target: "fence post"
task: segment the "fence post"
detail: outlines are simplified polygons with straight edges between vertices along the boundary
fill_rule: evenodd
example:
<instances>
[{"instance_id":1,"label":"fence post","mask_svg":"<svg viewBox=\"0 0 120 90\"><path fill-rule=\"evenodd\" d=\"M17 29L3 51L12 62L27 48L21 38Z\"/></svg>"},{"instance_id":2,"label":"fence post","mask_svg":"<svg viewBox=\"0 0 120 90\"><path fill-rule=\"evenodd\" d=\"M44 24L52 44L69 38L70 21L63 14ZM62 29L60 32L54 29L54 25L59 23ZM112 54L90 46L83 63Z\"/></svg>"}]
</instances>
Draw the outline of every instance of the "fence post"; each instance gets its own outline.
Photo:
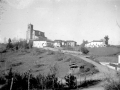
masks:
<instances>
[{"instance_id":1,"label":"fence post","mask_svg":"<svg viewBox=\"0 0 120 90\"><path fill-rule=\"evenodd\" d=\"M30 73L31 69L29 69L28 74L28 90L30 90Z\"/></svg>"},{"instance_id":2,"label":"fence post","mask_svg":"<svg viewBox=\"0 0 120 90\"><path fill-rule=\"evenodd\" d=\"M10 90L12 90L13 83L13 79L12 77L11 83Z\"/></svg>"}]
</instances>

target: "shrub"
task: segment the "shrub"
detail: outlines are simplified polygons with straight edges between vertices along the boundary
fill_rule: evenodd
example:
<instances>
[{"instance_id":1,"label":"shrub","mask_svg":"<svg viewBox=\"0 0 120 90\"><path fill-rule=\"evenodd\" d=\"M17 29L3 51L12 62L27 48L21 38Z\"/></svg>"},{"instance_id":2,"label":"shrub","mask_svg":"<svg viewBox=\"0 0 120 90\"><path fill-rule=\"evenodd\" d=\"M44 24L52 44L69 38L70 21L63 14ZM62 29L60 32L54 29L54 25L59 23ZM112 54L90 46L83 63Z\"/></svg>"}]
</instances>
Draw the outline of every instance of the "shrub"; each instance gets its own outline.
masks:
<instances>
[{"instance_id":1,"label":"shrub","mask_svg":"<svg viewBox=\"0 0 120 90\"><path fill-rule=\"evenodd\" d=\"M97 84L102 81L100 80L84 80L82 83L81 81L79 86L78 84L78 88L86 88Z\"/></svg>"},{"instance_id":2,"label":"shrub","mask_svg":"<svg viewBox=\"0 0 120 90\"><path fill-rule=\"evenodd\" d=\"M48 89L55 90L67 90L65 89L69 90L72 89L83 88L87 86L87 87L90 86L97 84L100 80L90 80L81 82L79 86L77 85L77 81L76 77L70 74L70 75L65 76L66 84L61 84L58 82L58 78L57 78L55 73L54 72L49 74L46 76L40 74L37 76L36 77L31 74L27 72L27 73L20 74L18 73L12 72L12 68L11 68L8 74L5 78L4 80L0 78L0 81L2 81L4 85L1 89L0 87L1 90L10 90L11 84L12 86L12 90L28 90L28 86L29 86L29 90L39 90L43 89L41 90L45 89L44 90ZM109 90L113 90L111 89L106 89ZM115 90L117 90L116 88Z\"/></svg>"},{"instance_id":3,"label":"shrub","mask_svg":"<svg viewBox=\"0 0 120 90\"><path fill-rule=\"evenodd\" d=\"M83 47L81 47L81 52L84 54L88 54L89 52L87 48Z\"/></svg>"},{"instance_id":4,"label":"shrub","mask_svg":"<svg viewBox=\"0 0 120 90\"><path fill-rule=\"evenodd\" d=\"M77 81L76 77L70 74L70 75L65 76L66 84L69 89L76 89L77 87Z\"/></svg>"},{"instance_id":5,"label":"shrub","mask_svg":"<svg viewBox=\"0 0 120 90\"><path fill-rule=\"evenodd\" d=\"M105 90L120 90L120 82L113 82L111 83L106 86L105 85Z\"/></svg>"},{"instance_id":6,"label":"shrub","mask_svg":"<svg viewBox=\"0 0 120 90\"><path fill-rule=\"evenodd\" d=\"M120 79L118 82L113 80L111 81L109 81L109 83L105 85L105 90L120 90Z\"/></svg>"},{"instance_id":7,"label":"shrub","mask_svg":"<svg viewBox=\"0 0 120 90\"><path fill-rule=\"evenodd\" d=\"M6 77L6 84L0 89L3 90L10 90L11 84L13 82L12 86L12 90L27 90L28 86L28 81L27 83L28 79L28 74L26 73L22 74L22 75L18 73L12 72L12 68L11 68L8 74L9 75L4 76ZM12 80L13 80L13 81L12 82Z\"/></svg>"},{"instance_id":8,"label":"shrub","mask_svg":"<svg viewBox=\"0 0 120 90\"><path fill-rule=\"evenodd\" d=\"M8 43L6 48L8 49L12 49L13 48L13 44L12 43Z\"/></svg>"},{"instance_id":9,"label":"shrub","mask_svg":"<svg viewBox=\"0 0 120 90\"><path fill-rule=\"evenodd\" d=\"M6 83L6 81L5 77L2 77L1 75L0 80L0 85L2 85Z\"/></svg>"}]
</instances>

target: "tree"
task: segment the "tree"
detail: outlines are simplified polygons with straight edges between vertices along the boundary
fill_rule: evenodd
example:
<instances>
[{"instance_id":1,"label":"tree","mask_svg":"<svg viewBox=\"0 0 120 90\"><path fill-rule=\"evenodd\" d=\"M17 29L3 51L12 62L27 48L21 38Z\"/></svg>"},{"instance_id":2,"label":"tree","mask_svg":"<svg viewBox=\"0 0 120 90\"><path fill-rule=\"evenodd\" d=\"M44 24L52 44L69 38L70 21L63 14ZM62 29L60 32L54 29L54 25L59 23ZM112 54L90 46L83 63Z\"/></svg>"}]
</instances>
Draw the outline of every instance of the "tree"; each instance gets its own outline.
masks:
<instances>
[{"instance_id":1,"label":"tree","mask_svg":"<svg viewBox=\"0 0 120 90\"><path fill-rule=\"evenodd\" d=\"M81 52L84 54L88 54L89 52L89 50L87 48L83 47L81 47Z\"/></svg>"},{"instance_id":2,"label":"tree","mask_svg":"<svg viewBox=\"0 0 120 90\"><path fill-rule=\"evenodd\" d=\"M109 39L108 35L104 37L105 41L105 44L108 45L108 41Z\"/></svg>"},{"instance_id":3,"label":"tree","mask_svg":"<svg viewBox=\"0 0 120 90\"><path fill-rule=\"evenodd\" d=\"M11 43L11 39L9 37L8 41L9 45Z\"/></svg>"},{"instance_id":4,"label":"tree","mask_svg":"<svg viewBox=\"0 0 120 90\"><path fill-rule=\"evenodd\" d=\"M84 54L88 54L89 51L88 50L85 46L86 43L87 45L88 41L84 41L84 39L82 45L81 43L80 51Z\"/></svg>"},{"instance_id":5,"label":"tree","mask_svg":"<svg viewBox=\"0 0 120 90\"><path fill-rule=\"evenodd\" d=\"M77 87L77 80L75 76L70 74L70 75L65 76L66 84L69 89L76 89Z\"/></svg>"},{"instance_id":6,"label":"tree","mask_svg":"<svg viewBox=\"0 0 120 90\"><path fill-rule=\"evenodd\" d=\"M82 47L86 46L84 45L88 43L87 39L86 42L84 39L81 45L81 47Z\"/></svg>"},{"instance_id":7,"label":"tree","mask_svg":"<svg viewBox=\"0 0 120 90\"><path fill-rule=\"evenodd\" d=\"M11 42L11 41L10 37L8 40L7 49L9 49L13 48L13 46Z\"/></svg>"}]
</instances>

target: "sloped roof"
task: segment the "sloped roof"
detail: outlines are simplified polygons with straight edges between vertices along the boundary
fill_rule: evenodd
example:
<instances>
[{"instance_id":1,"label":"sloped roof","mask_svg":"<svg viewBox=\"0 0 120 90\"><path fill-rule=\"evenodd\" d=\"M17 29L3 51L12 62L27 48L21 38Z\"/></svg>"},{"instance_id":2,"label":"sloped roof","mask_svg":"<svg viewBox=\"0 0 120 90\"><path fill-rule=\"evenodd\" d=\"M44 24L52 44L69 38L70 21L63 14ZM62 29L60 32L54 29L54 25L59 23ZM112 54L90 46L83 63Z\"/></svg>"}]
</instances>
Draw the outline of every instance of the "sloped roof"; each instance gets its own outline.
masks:
<instances>
[{"instance_id":1,"label":"sloped roof","mask_svg":"<svg viewBox=\"0 0 120 90\"><path fill-rule=\"evenodd\" d=\"M63 40L54 40L54 42L66 42Z\"/></svg>"},{"instance_id":2,"label":"sloped roof","mask_svg":"<svg viewBox=\"0 0 120 90\"><path fill-rule=\"evenodd\" d=\"M42 32L42 31L37 30L33 30L33 31ZM44 32L43 31L43 33L44 33Z\"/></svg>"},{"instance_id":3,"label":"sloped roof","mask_svg":"<svg viewBox=\"0 0 120 90\"><path fill-rule=\"evenodd\" d=\"M94 40L91 42L105 42L102 40Z\"/></svg>"},{"instance_id":4,"label":"sloped roof","mask_svg":"<svg viewBox=\"0 0 120 90\"><path fill-rule=\"evenodd\" d=\"M65 41L68 42L75 42L77 41L70 40Z\"/></svg>"},{"instance_id":5,"label":"sloped roof","mask_svg":"<svg viewBox=\"0 0 120 90\"><path fill-rule=\"evenodd\" d=\"M35 41L42 41L53 42L53 41L45 37L39 36L39 39L32 40Z\"/></svg>"},{"instance_id":6,"label":"sloped roof","mask_svg":"<svg viewBox=\"0 0 120 90\"><path fill-rule=\"evenodd\" d=\"M46 41L48 39L46 37L38 36L39 38L32 41Z\"/></svg>"}]
</instances>

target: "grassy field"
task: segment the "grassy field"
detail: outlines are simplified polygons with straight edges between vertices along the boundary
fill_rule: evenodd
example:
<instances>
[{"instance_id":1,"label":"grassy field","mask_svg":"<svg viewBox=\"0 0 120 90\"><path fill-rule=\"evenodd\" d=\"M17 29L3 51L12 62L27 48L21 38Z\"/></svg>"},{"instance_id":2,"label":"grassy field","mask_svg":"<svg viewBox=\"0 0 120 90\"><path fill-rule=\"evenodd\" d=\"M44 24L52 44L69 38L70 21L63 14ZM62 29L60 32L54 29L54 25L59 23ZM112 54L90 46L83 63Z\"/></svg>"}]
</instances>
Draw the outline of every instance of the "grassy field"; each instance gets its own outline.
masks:
<instances>
[{"instance_id":1,"label":"grassy field","mask_svg":"<svg viewBox=\"0 0 120 90\"><path fill-rule=\"evenodd\" d=\"M87 75L91 74L91 73L96 71L95 67L91 64L86 62L85 61L75 57L58 52L54 52L49 50L39 49L37 49L33 48L35 49L30 49L26 50L22 49L18 51L11 51L10 53L10 51L6 53L0 55L0 71L4 73L6 70L6 72L10 69L8 68L13 68L13 71L23 73L29 71L27 70L31 70L31 73L34 75L38 75L40 73L46 75L52 71L56 72L58 77L63 77L67 74L68 74L70 67L69 65L73 63L75 63L81 67L82 65L83 69L79 72L81 72L83 76L83 74L89 74Z\"/></svg>"},{"instance_id":2,"label":"grassy field","mask_svg":"<svg viewBox=\"0 0 120 90\"><path fill-rule=\"evenodd\" d=\"M116 47L101 47L97 48L86 48L90 51L89 52L90 55L103 56L110 56L115 55L119 53L120 53L120 48Z\"/></svg>"},{"instance_id":3,"label":"grassy field","mask_svg":"<svg viewBox=\"0 0 120 90\"><path fill-rule=\"evenodd\" d=\"M93 59L99 62L105 62L118 63L118 56L120 53L120 48L118 47L112 46L108 46L110 47L106 47L92 48L87 48L89 51L89 55L93 57Z\"/></svg>"}]
</instances>

